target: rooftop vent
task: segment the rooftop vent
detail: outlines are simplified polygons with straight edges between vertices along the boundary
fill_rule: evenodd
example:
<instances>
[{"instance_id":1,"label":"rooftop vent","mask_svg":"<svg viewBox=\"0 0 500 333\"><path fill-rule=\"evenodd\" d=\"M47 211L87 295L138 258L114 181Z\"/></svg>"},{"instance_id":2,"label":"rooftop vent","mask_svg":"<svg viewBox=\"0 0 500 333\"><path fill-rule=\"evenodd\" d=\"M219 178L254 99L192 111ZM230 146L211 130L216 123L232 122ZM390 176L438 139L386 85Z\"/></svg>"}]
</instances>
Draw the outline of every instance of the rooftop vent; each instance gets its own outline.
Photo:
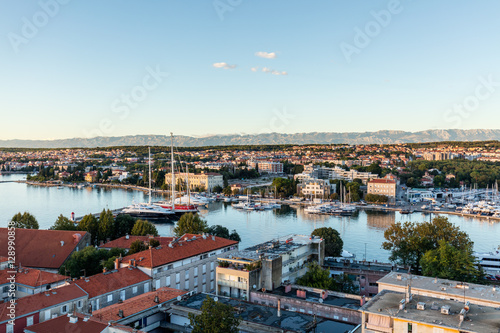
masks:
<instances>
[{"instance_id":1,"label":"rooftop vent","mask_svg":"<svg viewBox=\"0 0 500 333\"><path fill-rule=\"evenodd\" d=\"M61 247L64 246L64 241L60 241Z\"/></svg>"},{"instance_id":2,"label":"rooftop vent","mask_svg":"<svg viewBox=\"0 0 500 333\"><path fill-rule=\"evenodd\" d=\"M469 285L464 283L457 283L456 286L456 288L465 289L469 289Z\"/></svg>"},{"instance_id":3,"label":"rooftop vent","mask_svg":"<svg viewBox=\"0 0 500 333\"><path fill-rule=\"evenodd\" d=\"M420 310L425 310L426 303L424 302L418 302L417 305L417 309Z\"/></svg>"},{"instance_id":4,"label":"rooftop vent","mask_svg":"<svg viewBox=\"0 0 500 333\"><path fill-rule=\"evenodd\" d=\"M444 305L446 306L442 306L441 309L441 314L449 315L450 313L450 306Z\"/></svg>"},{"instance_id":5,"label":"rooftop vent","mask_svg":"<svg viewBox=\"0 0 500 333\"><path fill-rule=\"evenodd\" d=\"M402 299L399 304L399 310L403 310L405 309L405 305L406 303L405 299Z\"/></svg>"},{"instance_id":6,"label":"rooftop vent","mask_svg":"<svg viewBox=\"0 0 500 333\"><path fill-rule=\"evenodd\" d=\"M156 303L159 303L159 298L157 294L154 299L155 304Z\"/></svg>"},{"instance_id":7,"label":"rooftop vent","mask_svg":"<svg viewBox=\"0 0 500 333\"><path fill-rule=\"evenodd\" d=\"M87 316L83 318L83 321L86 322L89 320L89 316L88 318Z\"/></svg>"},{"instance_id":8,"label":"rooftop vent","mask_svg":"<svg viewBox=\"0 0 500 333\"><path fill-rule=\"evenodd\" d=\"M441 291L446 291L446 287L443 286L439 289L441 289Z\"/></svg>"},{"instance_id":9,"label":"rooftop vent","mask_svg":"<svg viewBox=\"0 0 500 333\"><path fill-rule=\"evenodd\" d=\"M125 237L127 239L127 241L130 237L127 233Z\"/></svg>"},{"instance_id":10,"label":"rooftop vent","mask_svg":"<svg viewBox=\"0 0 500 333\"><path fill-rule=\"evenodd\" d=\"M397 280L401 281L402 279L402 274L398 273L397 276Z\"/></svg>"},{"instance_id":11,"label":"rooftop vent","mask_svg":"<svg viewBox=\"0 0 500 333\"><path fill-rule=\"evenodd\" d=\"M120 309L118 315L120 318L124 318L124 315L123 310Z\"/></svg>"},{"instance_id":12,"label":"rooftop vent","mask_svg":"<svg viewBox=\"0 0 500 333\"><path fill-rule=\"evenodd\" d=\"M78 317L76 316L70 316L69 318L69 322L72 323L77 323L78 321Z\"/></svg>"}]
</instances>

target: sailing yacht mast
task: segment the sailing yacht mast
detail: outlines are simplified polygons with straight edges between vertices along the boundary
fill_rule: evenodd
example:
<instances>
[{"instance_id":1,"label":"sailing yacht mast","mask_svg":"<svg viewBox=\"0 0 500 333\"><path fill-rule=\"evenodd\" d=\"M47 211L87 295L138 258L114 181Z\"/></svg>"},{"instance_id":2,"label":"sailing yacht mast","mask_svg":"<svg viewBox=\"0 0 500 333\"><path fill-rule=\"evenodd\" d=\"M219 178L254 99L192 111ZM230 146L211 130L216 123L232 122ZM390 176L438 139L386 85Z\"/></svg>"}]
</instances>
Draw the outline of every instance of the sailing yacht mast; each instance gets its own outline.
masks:
<instances>
[{"instance_id":1,"label":"sailing yacht mast","mask_svg":"<svg viewBox=\"0 0 500 333\"><path fill-rule=\"evenodd\" d=\"M171 210L175 212L175 175L174 162L173 143L173 134L171 131L170 135L171 133L171 194L172 206Z\"/></svg>"},{"instance_id":2,"label":"sailing yacht mast","mask_svg":"<svg viewBox=\"0 0 500 333\"><path fill-rule=\"evenodd\" d=\"M151 152L150 147L148 147L149 155L148 159L149 169L149 201L148 203L151 204L151 196L152 192L151 187Z\"/></svg>"}]
</instances>

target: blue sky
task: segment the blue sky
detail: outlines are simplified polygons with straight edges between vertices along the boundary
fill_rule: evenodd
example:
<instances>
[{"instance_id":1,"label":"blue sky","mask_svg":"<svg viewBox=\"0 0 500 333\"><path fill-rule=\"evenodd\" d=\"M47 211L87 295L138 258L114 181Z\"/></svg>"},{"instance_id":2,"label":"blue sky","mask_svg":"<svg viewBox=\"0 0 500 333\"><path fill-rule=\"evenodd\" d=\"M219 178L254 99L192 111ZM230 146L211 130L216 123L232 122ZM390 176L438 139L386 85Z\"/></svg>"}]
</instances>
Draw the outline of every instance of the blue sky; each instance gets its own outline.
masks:
<instances>
[{"instance_id":1,"label":"blue sky","mask_svg":"<svg viewBox=\"0 0 500 333\"><path fill-rule=\"evenodd\" d=\"M170 133L198 136L213 134L279 132L342 132L388 130L417 130L451 128L500 128L500 45L498 41L500 2L491 0L477 2L454 0L436 2L411 0L365 1L222 0L208 1L47 0L35 1L0 0L0 96L1 124L0 139L40 139Z\"/></svg>"}]
</instances>

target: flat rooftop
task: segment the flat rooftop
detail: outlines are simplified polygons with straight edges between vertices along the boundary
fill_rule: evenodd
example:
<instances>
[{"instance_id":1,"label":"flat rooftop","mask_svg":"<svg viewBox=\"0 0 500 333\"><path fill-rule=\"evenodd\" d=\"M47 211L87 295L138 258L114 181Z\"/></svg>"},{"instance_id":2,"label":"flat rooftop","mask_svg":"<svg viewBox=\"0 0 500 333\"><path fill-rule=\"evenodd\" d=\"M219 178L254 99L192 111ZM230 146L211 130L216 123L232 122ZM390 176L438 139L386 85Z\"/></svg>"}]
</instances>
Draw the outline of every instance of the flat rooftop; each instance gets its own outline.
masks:
<instances>
[{"instance_id":1,"label":"flat rooftop","mask_svg":"<svg viewBox=\"0 0 500 333\"><path fill-rule=\"evenodd\" d=\"M268 326L280 328L294 332L305 332L309 330L315 319L313 316L306 314L281 310L281 316L277 317L277 308L255 304L225 297L218 296L218 301L231 306L237 310L239 316L245 321L256 323ZM315 318L319 328L321 324L329 329L325 330L316 330L318 333L323 332L348 332L354 329L356 325L342 323L318 317ZM214 298L214 295L199 293L179 302L175 305L193 309L200 310L203 302L207 296Z\"/></svg>"},{"instance_id":2,"label":"flat rooftop","mask_svg":"<svg viewBox=\"0 0 500 333\"><path fill-rule=\"evenodd\" d=\"M361 308L362 311L371 314L388 316L395 318L406 319L410 321L429 324L444 328L450 328L466 332L494 332L496 333L500 331L500 308L489 307L470 304L470 308L465 320L461 324L459 312L465 307L463 301L444 300L439 298L413 295L413 299L405 306L405 310L399 310L400 301L405 298L405 294L398 292L387 290L383 290L374 297ZM441 306L450 306L450 314L441 314ZM417 310L417 302L425 302L425 310Z\"/></svg>"},{"instance_id":3,"label":"flat rooftop","mask_svg":"<svg viewBox=\"0 0 500 333\"><path fill-rule=\"evenodd\" d=\"M479 299L485 301L490 301L500 305L500 290L497 286L495 292L492 286L483 285L471 283L465 283L463 286L461 282L451 280L420 276L412 275L405 273L392 272L377 281L379 285L379 292L380 290L380 284L386 284L393 285L405 288L411 281L411 288L414 290L426 290L445 295L455 296L458 298L464 298L464 290L466 299ZM397 279L399 273L401 276L401 280Z\"/></svg>"},{"instance_id":4,"label":"flat rooftop","mask_svg":"<svg viewBox=\"0 0 500 333\"><path fill-rule=\"evenodd\" d=\"M276 295L288 297L298 299L304 300L310 302L320 303L319 300L322 296L318 293L314 292L306 291L306 299L297 296L297 291L302 289L292 288L290 292L286 293L283 285L270 292L269 293ZM332 296L334 295L329 295L323 300L323 304L324 304L358 310L361 306L360 305L360 300L351 298Z\"/></svg>"},{"instance_id":5,"label":"flat rooftop","mask_svg":"<svg viewBox=\"0 0 500 333\"><path fill-rule=\"evenodd\" d=\"M370 262L357 261L349 262L348 260L344 261L340 261L335 259L326 259L326 257L322 266L327 266L332 269L339 268L345 268L361 270L369 271L384 272L389 272L394 271L402 273L409 270L406 268L400 267L389 264Z\"/></svg>"},{"instance_id":6,"label":"flat rooftop","mask_svg":"<svg viewBox=\"0 0 500 333\"><path fill-rule=\"evenodd\" d=\"M303 246L307 246L311 244L318 244L322 242L321 238L317 237L313 237L302 235L292 234L290 235L284 236L256 245L244 249L233 255L235 257L243 258L253 260L258 260L260 255L266 255L270 256L275 255L283 255Z\"/></svg>"}]
</instances>

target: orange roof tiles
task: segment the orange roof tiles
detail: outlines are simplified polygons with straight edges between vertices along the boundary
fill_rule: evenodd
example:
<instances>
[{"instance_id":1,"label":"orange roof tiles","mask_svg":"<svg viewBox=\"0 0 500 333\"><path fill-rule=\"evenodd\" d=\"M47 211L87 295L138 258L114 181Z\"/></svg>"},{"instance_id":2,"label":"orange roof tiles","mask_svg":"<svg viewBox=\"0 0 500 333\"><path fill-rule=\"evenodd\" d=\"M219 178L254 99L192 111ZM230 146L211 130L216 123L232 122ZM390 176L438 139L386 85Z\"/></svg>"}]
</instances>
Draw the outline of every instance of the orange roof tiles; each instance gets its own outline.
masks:
<instances>
[{"instance_id":1,"label":"orange roof tiles","mask_svg":"<svg viewBox=\"0 0 500 333\"><path fill-rule=\"evenodd\" d=\"M66 279L70 277L62 275L39 270L32 268L17 268L14 270L0 270L0 284L10 283L7 279L12 275L11 271L15 271L15 283L21 284L33 287L39 287L43 285L48 284L54 283L66 280Z\"/></svg>"},{"instance_id":2,"label":"orange roof tiles","mask_svg":"<svg viewBox=\"0 0 500 333\"><path fill-rule=\"evenodd\" d=\"M113 270L106 273L102 273L85 278L80 279L73 282L79 286L89 294L89 298L93 298L97 296L101 295L149 280L149 276L136 268L132 268L124 267L117 270Z\"/></svg>"},{"instance_id":3,"label":"orange roof tiles","mask_svg":"<svg viewBox=\"0 0 500 333\"><path fill-rule=\"evenodd\" d=\"M72 235L80 234L80 239L84 237L88 233L83 231L65 231L47 230L25 229L15 229L16 265L32 267L41 267L51 269L58 269L75 249L78 243ZM0 228L0 244L8 244L8 228ZM0 246L0 255L7 256L8 246ZM61 247L61 241L65 242Z\"/></svg>"},{"instance_id":4,"label":"orange roof tiles","mask_svg":"<svg viewBox=\"0 0 500 333\"><path fill-rule=\"evenodd\" d=\"M62 287L53 289L49 291L20 298L16 300L16 317L18 318L24 315L42 310L62 303L71 301L88 295L76 285L67 285ZM7 308L9 301L4 303L0 304L0 323L11 319L6 315L10 312Z\"/></svg>"},{"instance_id":5,"label":"orange roof tiles","mask_svg":"<svg viewBox=\"0 0 500 333\"><path fill-rule=\"evenodd\" d=\"M131 244L136 240L140 240L144 242L149 242L150 239L154 239L159 241L161 246L168 246L168 243L175 239L174 237L161 237L139 236L128 236L129 237L127 240L127 235L119 238L106 243L100 246L100 248L115 248L130 249Z\"/></svg>"},{"instance_id":6,"label":"orange roof tiles","mask_svg":"<svg viewBox=\"0 0 500 333\"><path fill-rule=\"evenodd\" d=\"M215 236L207 235L205 239L201 235L185 234L171 247L167 246L159 248L153 248L124 257L122 263L127 263L130 259L134 259L137 266L152 268L160 266L183 259L229 246L238 244L239 242Z\"/></svg>"},{"instance_id":7,"label":"orange roof tiles","mask_svg":"<svg viewBox=\"0 0 500 333\"><path fill-rule=\"evenodd\" d=\"M145 310L156 307L160 304L174 299L189 292L181 290L165 287L163 287L155 291L149 292L129 299L117 304L111 305L93 312L93 316L101 320L108 321L117 321L123 319L119 315L119 310L123 310L123 318L124 318ZM156 296L159 298L158 303L154 301Z\"/></svg>"},{"instance_id":8,"label":"orange roof tiles","mask_svg":"<svg viewBox=\"0 0 500 333\"><path fill-rule=\"evenodd\" d=\"M78 313L72 314L78 318L77 323L70 323L68 316L59 316L53 319L37 324L25 328L25 332L30 333L58 333L75 332L96 333L100 333L108 326L108 322L101 321L93 317L88 317ZM134 331L133 328L122 325L113 324L113 326L124 332L135 332L139 333L144 331Z\"/></svg>"}]
</instances>

